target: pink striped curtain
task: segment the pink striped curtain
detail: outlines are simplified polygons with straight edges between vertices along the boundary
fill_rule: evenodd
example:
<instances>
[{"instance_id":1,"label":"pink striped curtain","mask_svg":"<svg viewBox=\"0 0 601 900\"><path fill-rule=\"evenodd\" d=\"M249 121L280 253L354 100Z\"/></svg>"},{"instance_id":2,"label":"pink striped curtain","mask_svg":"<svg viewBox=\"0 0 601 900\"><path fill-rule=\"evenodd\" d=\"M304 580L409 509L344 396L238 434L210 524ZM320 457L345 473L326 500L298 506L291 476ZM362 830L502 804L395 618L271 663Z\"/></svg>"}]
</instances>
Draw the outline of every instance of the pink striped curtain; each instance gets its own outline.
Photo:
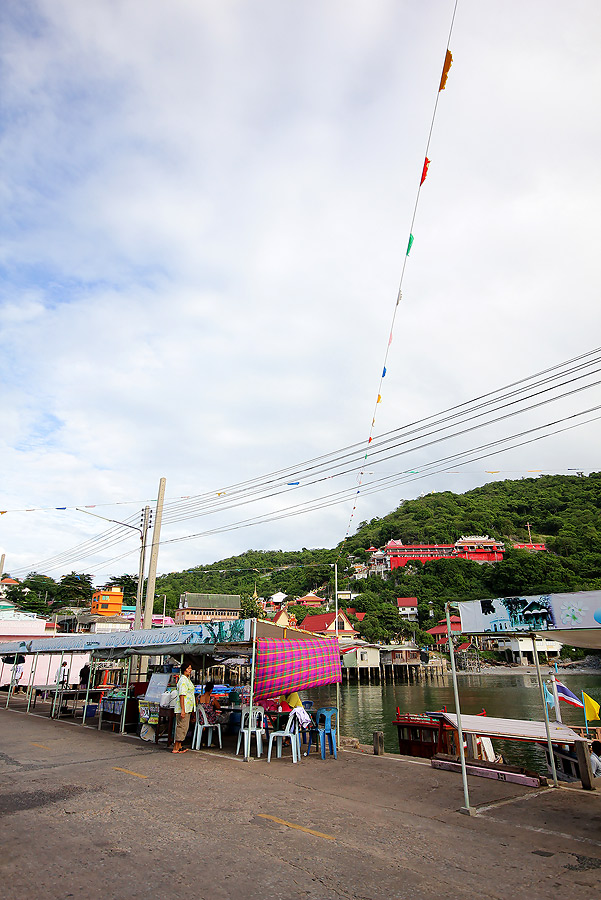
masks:
<instances>
[{"instance_id":1,"label":"pink striped curtain","mask_svg":"<svg viewBox=\"0 0 601 900\"><path fill-rule=\"evenodd\" d=\"M314 639L306 641L266 639L260 638L257 642L254 693L256 697L266 697L317 686L341 682L341 663L338 639Z\"/></svg>"}]
</instances>

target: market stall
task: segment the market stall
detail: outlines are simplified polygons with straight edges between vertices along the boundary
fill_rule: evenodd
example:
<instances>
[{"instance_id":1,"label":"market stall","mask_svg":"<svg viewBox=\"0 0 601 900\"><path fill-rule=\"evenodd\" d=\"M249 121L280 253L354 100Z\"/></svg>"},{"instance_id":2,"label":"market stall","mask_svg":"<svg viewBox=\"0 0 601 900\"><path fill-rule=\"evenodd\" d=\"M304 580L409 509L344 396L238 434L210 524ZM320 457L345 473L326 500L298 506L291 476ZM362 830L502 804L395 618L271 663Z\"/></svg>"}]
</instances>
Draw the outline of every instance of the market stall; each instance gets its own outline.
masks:
<instances>
[{"instance_id":1,"label":"market stall","mask_svg":"<svg viewBox=\"0 0 601 900\"><path fill-rule=\"evenodd\" d=\"M300 629L283 628L262 620L247 619L104 634L72 634L0 645L0 656L12 653L61 655L79 653L90 654L90 675L87 687L75 700L84 699L81 711L82 725L86 723L88 708L93 703L99 707L99 728L108 716L114 724L118 717L121 733L134 720L139 721L139 699L145 696L148 682L136 680L140 656L183 659L184 655L198 662L204 674L204 662L209 656L214 664L237 664L248 659L251 669L249 700L251 707L257 698L341 681L340 655L337 638L318 638ZM121 682L111 687L113 695L97 697L96 673L108 661L121 661ZM56 689L51 712L63 705Z\"/></svg>"}]
</instances>

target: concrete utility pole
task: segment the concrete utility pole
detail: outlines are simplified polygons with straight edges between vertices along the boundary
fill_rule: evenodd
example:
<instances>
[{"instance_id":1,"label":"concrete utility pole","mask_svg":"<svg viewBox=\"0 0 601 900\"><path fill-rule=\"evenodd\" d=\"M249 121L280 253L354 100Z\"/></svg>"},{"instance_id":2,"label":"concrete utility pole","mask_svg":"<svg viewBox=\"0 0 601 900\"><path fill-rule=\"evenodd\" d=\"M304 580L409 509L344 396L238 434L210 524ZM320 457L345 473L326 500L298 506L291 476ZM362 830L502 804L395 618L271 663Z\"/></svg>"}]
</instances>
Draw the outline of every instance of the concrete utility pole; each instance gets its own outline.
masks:
<instances>
[{"instance_id":1,"label":"concrete utility pole","mask_svg":"<svg viewBox=\"0 0 601 900\"><path fill-rule=\"evenodd\" d=\"M144 630L152 628L152 619L154 600L157 564L161 525L166 479L161 477L154 520L152 546L146 592L146 599L144 608L143 625ZM148 669L148 656L141 656L140 661L139 674L141 678L146 676Z\"/></svg>"},{"instance_id":2,"label":"concrete utility pole","mask_svg":"<svg viewBox=\"0 0 601 900\"><path fill-rule=\"evenodd\" d=\"M4 552L0 558L0 579L3 574L4 572L5 556Z\"/></svg>"},{"instance_id":3,"label":"concrete utility pole","mask_svg":"<svg viewBox=\"0 0 601 900\"><path fill-rule=\"evenodd\" d=\"M141 628L144 578L147 538L150 519L150 507L146 506L142 514L141 533L141 544L140 559L136 600L136 605L134 623L134 629L137 630Z\"/></svg>"},{"instance_id":4,"label":"concrete utility pole","mask_svg":"<svg viewBox=\"0 0 601 900\"><path fill-rule=\"evenodd\" d=\"M166 478L161 478L160 481L155 515L154 520L152 545L148 578L146 596L143 625L144 629L148 629L152 627L152 619L155 590L156 575L159 547L162 516L166 482Z\"/></svg>"}]
</instances>

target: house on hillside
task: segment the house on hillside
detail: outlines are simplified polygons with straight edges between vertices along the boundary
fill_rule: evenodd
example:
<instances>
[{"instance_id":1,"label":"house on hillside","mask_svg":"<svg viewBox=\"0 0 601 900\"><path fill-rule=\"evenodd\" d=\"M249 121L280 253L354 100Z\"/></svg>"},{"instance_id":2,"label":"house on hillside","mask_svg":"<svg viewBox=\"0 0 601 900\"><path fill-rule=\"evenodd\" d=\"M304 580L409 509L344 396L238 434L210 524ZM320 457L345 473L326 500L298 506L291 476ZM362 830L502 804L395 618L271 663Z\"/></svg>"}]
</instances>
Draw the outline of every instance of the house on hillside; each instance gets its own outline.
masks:
<instances>
[{"instance_id":1,"label":"house on hillside","mask_svg":"<svg viewBox=\"0 0 601 900\"><path fill-rule=\"evenodd\" d=\"M313 608L318 608L322 606L326 603L326 600L314 594L308 594L298 599L293 601L294 604Z\"/></svg>"},{"instance_id":2,"label":"house on hillside","mask_svg":"<svg viewBox=\"0 0 601 900\"><path fill-rule=\"evenodd\" d=\"M285 593L278 591L273 595L265 599L261 598L256 598L266 613L270 613L274 611L278 611L283 608L284 608L289 599Z\"/></svg>"},{"instance_id":3,"label":"house on hillside","mask_svg":"<svg viewBox=\"0 0 601 900\"><path fill-rule=\"evenodd\" d=\"M430 629L427 629L427 633L435 637L438 648L441 649L448 644L448 632L446 618L438 621L437 625ZM459 616L450 616L451 626L451 633L461 633L461 620Z\"/></svg>"},{"instance_id":4,"label":"house on hillside","mask_svg":"<svg viewBox=\"0 0 601 900\"><path fill-rule=\"evenodd\" d=\"M271 621L275 624L281 627L297 627L297 622L296 618L293 614L289 614L285 608L283 608L277 612L275 616Z\"/></svg>"},{"instance_id":5,"label":"house on hillside","mask_svg":"<svg viewBox=\"0 0 601 900\"><path fill-rule=\"evenodd\" d=\"M402 598L397 598L397 603L399 614L405 621L418 622L418 617L417 606L418 602L416 597L406 597Z\"/></svg>"},{"instance_id":6,"label":"house on hillside","mask_svg":"<svg viewBox=\"0 0 601 900\"><path fill-rule=\"evenodd\" d=\"M0 582L0 598L5 598L8 589L12 587L16 587L20 582L15 579L8 577L4 577Z\"/></svg>"},{"instance_id":7,"label":"house on hillside","mask_svg":"<svg viewBox=\"0 0 601 900\"><path fill-rule=\"evenodd\" d=\"M315 615L308 615L303 621L301 627L306 630L324 636L334 636L336 633L336 616L334 612ZM339 636L349 637L353 638L359 634L353 627L347 616L343 611L339 611L338 616L338 632Z\"/></svg>"},{"instance_id":8,"label":"house on hillside","mask_svg":"<svg viewBox=\"0 0 601 900\"><path fill-rule=\"evenodd\" d=\"M354 615L360 623L362 622L366 615L366 612L357 612L355 608L351 607L346 608L346 612L347 616Z\"/></svg>"}]
</instances>

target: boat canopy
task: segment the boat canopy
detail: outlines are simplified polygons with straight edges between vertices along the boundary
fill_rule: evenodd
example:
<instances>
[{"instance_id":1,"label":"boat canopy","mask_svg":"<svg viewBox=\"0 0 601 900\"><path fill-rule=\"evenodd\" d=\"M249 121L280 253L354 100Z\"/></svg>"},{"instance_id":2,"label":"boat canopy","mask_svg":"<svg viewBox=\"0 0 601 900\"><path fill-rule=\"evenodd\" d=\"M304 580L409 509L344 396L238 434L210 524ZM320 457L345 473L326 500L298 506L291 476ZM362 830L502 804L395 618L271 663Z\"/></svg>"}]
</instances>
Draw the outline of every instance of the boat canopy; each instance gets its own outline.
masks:
<instances>
[{"instance_id":1,"label":"boat canopy","mask_svg":"<svg viewBox=\"0 0 601 900\"><path fill-rule=\"evenodd\" d=\"M461 715L462 732L481 736L547 743L547 733L544 721L535 721L514 719L496 718L487 716ZM570 728L560 723L550 722L549 725L552 742L567 744L586 741ZM457 715L453 713L442 713L441 717L448 724L457 730Z\"/></svg>"}]
</instances>

